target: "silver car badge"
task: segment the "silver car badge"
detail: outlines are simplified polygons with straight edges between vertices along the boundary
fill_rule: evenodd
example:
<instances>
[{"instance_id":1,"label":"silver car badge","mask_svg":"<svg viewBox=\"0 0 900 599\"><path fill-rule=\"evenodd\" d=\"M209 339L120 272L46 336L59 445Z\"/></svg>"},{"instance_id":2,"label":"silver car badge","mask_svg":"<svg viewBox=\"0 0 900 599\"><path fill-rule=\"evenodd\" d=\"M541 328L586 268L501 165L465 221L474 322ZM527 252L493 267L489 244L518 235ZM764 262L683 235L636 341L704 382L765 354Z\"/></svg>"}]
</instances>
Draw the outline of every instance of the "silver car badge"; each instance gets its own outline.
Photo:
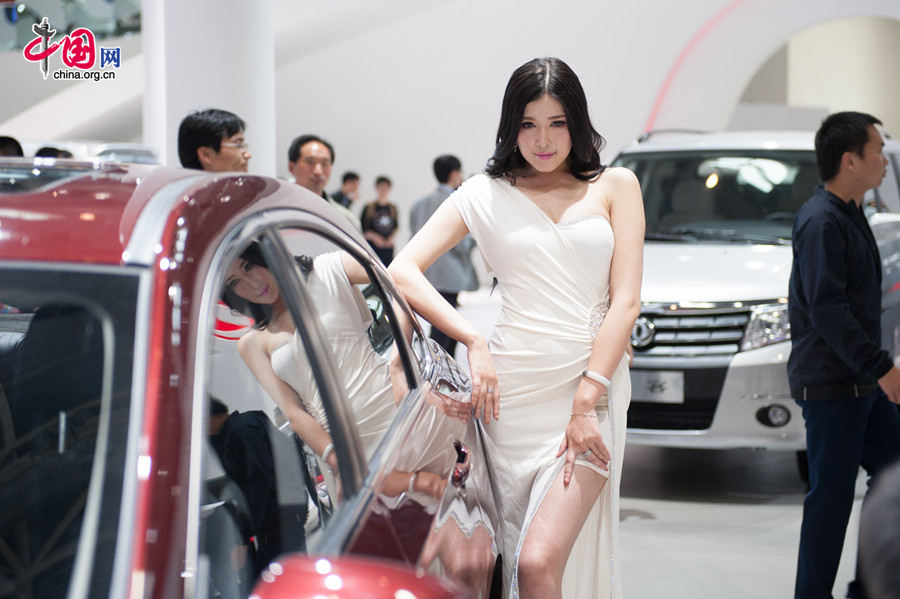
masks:
<instances>
[{"instance_id":1,"label":"silver car badge","mask_svg":"<svg viewBox=\"0 0 900 599\"><path fill-rule=\"evenodd\" d=\"M655 326L651 320L643 316L641 316L636 319L631 335L631 344L636 349L642 349L648 347L653 341L655 334Z\"/></svg>"}]
</instances>

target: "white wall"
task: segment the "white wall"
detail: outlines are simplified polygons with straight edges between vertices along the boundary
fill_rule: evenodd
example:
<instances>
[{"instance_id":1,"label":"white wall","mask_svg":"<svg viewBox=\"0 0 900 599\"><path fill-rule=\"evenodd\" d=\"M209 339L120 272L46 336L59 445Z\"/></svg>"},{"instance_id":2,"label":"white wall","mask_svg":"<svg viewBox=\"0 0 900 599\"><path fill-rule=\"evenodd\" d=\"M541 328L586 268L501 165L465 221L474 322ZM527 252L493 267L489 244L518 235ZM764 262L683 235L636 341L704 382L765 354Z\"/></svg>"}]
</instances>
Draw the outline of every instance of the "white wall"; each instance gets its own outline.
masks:
<instances>
[{"instance_id":1,"label":"white wall","mask_svg":"<svg viewBox=\"0 0 900 599\"><path fill-rule=\"evenodd\" d=\"M561 56L578 73L585 87L594 124L609 141L606 159L640 133L652 101L671 60L708 15L722 3L712 0L689 0L685 3L637 2L624 3L560 0L550 5L532 0L458 0L432 3L431 9L411 16L399 15L383 19L377 26L280 65L277 84L278 144L284 157L278 171L287 174L286 148L293 137L306 132L317 132L335 143L337 158L330 187L336 187L341 171L354 168L363 174L363 199L372 198L374 177L382 172L395 180L394 199L404 208L435 185L430 165L435 156L447 152L458 154L467 173L480 172L492 150L505 83L514 68L536 56ZM300 25L296 33L298 40L315 33Z\"/></svg>"},{"instance_id":2,"label":"white wall","mask_svg":"<svg viewBox=\"0 0 900 599\"><path fill-rule=\"evenodd\" d=\"M393 12L402 2L393 2L376 18L368 12L358 18L375 22L367 30L349 13L345 13L349 36L336 32L322 48L308 47L279 65L276 97L278 121L276 138L282 157L293 136L312 131L331 139L338 151L330 188L336 187L341 172L350 168L363 174L363 199L371 199L374 177L383 172L395 180L394 200L404 208L434 185L429 165L436 154L451 152L459 155L467 172L479 172L491 152L505 82L514 68L535 56L554 55L566 60L581 77L596 127L609 139L605 160L647 128L674 128L724 129L730 122L748 82L766 61L796 33L826 20L863 15L900 18L900 3L895 0L818 0L814 3L801 0L687 0L677 3L642 0L625 3L603 1L561 0L551 5L533 0L433 0L413 14ZM799 109L784 119L808 126L820 119L819 111ZM298 41L321 34L320 21L296 23ZM888 52L882 64L895 65L900 58ZM286 175L286 156L277 170Z\"/></svg>"},{"instance_id":3,"label":"white wall","mask_svg":"<svg viewBox=\"0 0 900 599\"><path fill-rule=\"evenodd\" d=\"M882 120L887 131L900 137L900 41L900 21L868 18L855 18L827 22L799 33L790 42L788 48L788 103L794 106L823 107L828 113L843 110L856 110L871 113ZM840 43L841 40L854 40L854 43Z\"/></svg>"}]
</instances>

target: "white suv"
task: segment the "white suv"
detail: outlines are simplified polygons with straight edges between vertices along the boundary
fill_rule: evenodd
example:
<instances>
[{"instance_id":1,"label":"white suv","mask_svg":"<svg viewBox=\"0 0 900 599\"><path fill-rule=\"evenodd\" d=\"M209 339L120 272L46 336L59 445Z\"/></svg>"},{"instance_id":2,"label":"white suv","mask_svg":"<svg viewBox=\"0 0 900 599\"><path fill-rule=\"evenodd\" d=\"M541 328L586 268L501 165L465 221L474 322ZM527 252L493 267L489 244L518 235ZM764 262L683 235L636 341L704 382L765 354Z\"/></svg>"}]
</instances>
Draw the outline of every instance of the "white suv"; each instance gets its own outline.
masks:
<instances>
[{"instance_id":1,"label":"white suv","mask_svg":"<svg viewBox=\"0 0 900 599\"><path fill-rule=\"evenodd\" d=\"M641 182L646 216L642 308L631 338L635 355L632 371L633 397L628 416L629 442L648 445L715 448L751 447L802 451L805 447L804 425L799 408L791 398L785 366L791 349L787 299L792 257L791 236L794 215L819 183L812 132L659 133L645 136L619 154L613 164L630 168ZM894 355L900 342L900 261L900 197L898 190L900 144L887 140L888 173L881 187L864 197L866 211L880 248L884 268L882 344Z\"/></svg>"}]
</instances>

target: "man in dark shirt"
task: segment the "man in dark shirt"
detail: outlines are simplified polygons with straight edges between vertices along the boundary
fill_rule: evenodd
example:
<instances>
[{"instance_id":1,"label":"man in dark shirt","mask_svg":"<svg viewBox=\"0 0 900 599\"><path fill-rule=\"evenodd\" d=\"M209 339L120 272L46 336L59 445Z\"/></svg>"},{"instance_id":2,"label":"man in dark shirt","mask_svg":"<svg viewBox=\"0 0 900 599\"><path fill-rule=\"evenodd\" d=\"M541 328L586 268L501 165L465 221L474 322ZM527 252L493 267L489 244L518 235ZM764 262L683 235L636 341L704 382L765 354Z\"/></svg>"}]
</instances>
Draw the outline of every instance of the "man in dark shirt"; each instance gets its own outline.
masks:
<instances>
[{"instance_id":1,"label":"man in dark shirt","mask_svg":"<svg viewBox=\"0 0 900 599\"><path fill-rule=\"evenodd\" d=\"M322 198L330 204L360 231L360 222L356 215L333 198L325 191L335 158L334 148L328 141L314 134L306 134L296 137L291 143L288 150L288 169L297 184L311 191Z\"/></svg>"},{"instance_id":2,"label":"man in dark shirt","mask_svg":"<svg viewBox=\"0 0 900 599\"><path fill-rule=\"evenodd\" d=\"M811 486L804 503L795 591L795 599L819 599L831 597L854 496L855 482L861 465L871 477L900 456L900 416L894 403L900 403L900 372L887 352L881 349L881 260L875 239L860 206L865 193L882 183L887 162L883 154L884 141L875 126L881 122L873 116L855 112L839 112L824 119L815 140L818 169L825 186L817 187L811 199L799 210L793 232L793 260L789 296L792 352L787 365L792 396L800 404L805 422ZM848 587L847 597L854 599L868 598L858 574Z\"/></svg>"},{"instance_id":3,"label":"man in dark shirt","mask_svg":"<svg viewBox=\"0 0 900 599\"><path fill-rule=\"evenodd\" d=\"M293 440L276 429L263 411L229 412L225 404L217 399L211 397L208 432L210 441L225 472L243 493L248 509L249 530L243 532L252 535L256 548L254 555L254 574L258 575L271 561L284 552L305 551L305 535L304 526L307 515L306 481L301 469L279 468L279 456L298 452Z\"/></svg>"},{"instance_id":4,"label":"man in dark shirt","mask_svg":"<svg viewBox=\"0 0 900 599\"><path fill-rule=\"evenodd\" d=\"M332 194L332 198L346 208L350 208L352 204L357 198L360 179L359 175L353 171L347 171L342 176L342 183L340 188Z\"/></svg>"}]
</instances>

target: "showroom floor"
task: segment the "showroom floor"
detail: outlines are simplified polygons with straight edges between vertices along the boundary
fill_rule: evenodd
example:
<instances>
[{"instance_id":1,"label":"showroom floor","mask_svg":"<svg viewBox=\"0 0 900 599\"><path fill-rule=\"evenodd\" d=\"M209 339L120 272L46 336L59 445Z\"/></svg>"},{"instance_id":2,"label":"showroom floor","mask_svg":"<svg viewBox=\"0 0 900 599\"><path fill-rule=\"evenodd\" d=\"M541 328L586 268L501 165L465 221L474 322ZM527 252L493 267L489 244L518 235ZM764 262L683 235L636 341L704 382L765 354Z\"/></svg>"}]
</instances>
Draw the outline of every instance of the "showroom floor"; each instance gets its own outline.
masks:
<instances>
[{"instance_id":1,"label":"showroom floor","mask_svg":"<svg viewBox=\"0 0 900 599\"><path fill-rule=\"evenodd\" d=\"M656 448L627 445L621 495L620 536L624 597L639 599L659 598L674 599L732 599L785 598L793 596L797 546L805 487L797 474L794 453L741 450L718 451ZM833 596L842 598L853 575L859 510L866 479L861 475L857 483L856 499Z\"/></svg>"},{"instance_id":2,"label":"showroom floor","mask_svg":"<svg viewBox=\"0 0 900 599\"><path fill-rule=\"evenodd\" d=\"M792 597L805 486L798 475L794 453L751 450L718 451L659 448L627 445L621 493L620 557L625 598L632 599L776 599ZM856 499L833 596L843 598L854 571L859 512L866 481L862 474L857 482ZM499 308L499 293L489 296L485 288L460 296L461 312L488 336ZM457 348L457 360L466 368L464 348Z\"/></svg>"}]
</instances>

